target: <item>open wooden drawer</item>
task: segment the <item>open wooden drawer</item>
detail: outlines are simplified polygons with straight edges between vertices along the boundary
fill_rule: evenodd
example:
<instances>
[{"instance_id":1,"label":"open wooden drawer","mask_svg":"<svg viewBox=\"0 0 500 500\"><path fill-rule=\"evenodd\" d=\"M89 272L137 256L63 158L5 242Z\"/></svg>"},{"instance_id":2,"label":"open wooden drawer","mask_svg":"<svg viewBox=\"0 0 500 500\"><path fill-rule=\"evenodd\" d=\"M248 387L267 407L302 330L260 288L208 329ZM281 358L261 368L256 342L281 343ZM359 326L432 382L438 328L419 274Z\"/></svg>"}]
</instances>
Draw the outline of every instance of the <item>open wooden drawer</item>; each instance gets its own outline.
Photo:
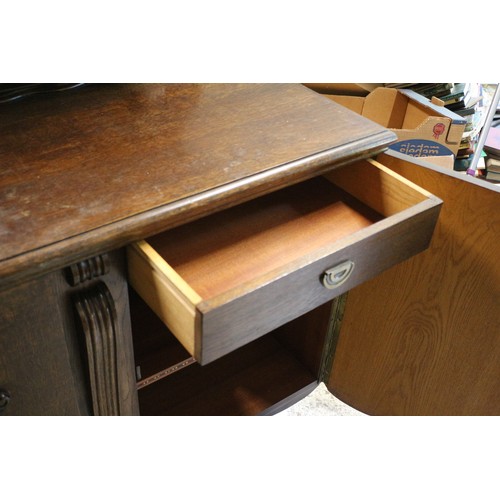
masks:
<instances>
[{"instance_id":1,"label":"open wooden drawer","mask_svg":"<svg viewBox=\"0 0 500 500\"><path fill-rule=\"evenodd\" d=\"M128 247L129 282L143 299L162 320L185 348L201 364L209 363L292 320L426 248L430 241L441 204L439 199L372 160L363 160L316 178L294 185L133 244Z\"/></svg>"}]
</instances>

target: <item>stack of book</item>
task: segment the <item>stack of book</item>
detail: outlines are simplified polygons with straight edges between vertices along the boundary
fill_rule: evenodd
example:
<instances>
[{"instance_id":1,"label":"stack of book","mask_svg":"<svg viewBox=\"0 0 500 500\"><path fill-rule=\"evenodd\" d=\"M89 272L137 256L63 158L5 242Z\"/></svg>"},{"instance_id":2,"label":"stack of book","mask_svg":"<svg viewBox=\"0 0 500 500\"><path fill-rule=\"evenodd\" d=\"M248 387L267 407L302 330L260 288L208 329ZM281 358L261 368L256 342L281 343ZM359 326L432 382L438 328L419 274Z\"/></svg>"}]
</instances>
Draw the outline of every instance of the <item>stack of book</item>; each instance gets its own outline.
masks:
<instances>
[{"instance_id":1,"label":"stack of book","mask_svg":"<svg viewBox=\"0 0 500 500\"><path fill-rule=\"evenodd\" d=\"M489 130L483 149L485 155L485 179L492 182L500 183L500 127L496 126L492 126Z\"/></svg>"},{"instance_id":2,"label":"stack of book","mask_svg":"<svg viewBox=\"0 0 500 500\"><path fill-rule=\"evenodd\" d=\"M440 98L445 95L449 94L451 90L455 84L451 83L385 83L384 85L385 87L401 89L408 89L412 90L429 99L436 97Z\"/></svg>"},{"instance_id":3,"label":"stack of book","mask_svg":"<svg viewBox=\"0 0 500 500\"><path fill-rule=\"evenodd\" d=\"M477 83L456 83L452 88L450 94L440 97L447 108L466 119L466 124L459 149L456 156L455 165L455 170L466 171L470 165L474 153L475 153L479 135L483 126L486 115L486 111L483 88L481 84ZM482 168L482 161L479 167Z\"/></svg>"}]
</instances>

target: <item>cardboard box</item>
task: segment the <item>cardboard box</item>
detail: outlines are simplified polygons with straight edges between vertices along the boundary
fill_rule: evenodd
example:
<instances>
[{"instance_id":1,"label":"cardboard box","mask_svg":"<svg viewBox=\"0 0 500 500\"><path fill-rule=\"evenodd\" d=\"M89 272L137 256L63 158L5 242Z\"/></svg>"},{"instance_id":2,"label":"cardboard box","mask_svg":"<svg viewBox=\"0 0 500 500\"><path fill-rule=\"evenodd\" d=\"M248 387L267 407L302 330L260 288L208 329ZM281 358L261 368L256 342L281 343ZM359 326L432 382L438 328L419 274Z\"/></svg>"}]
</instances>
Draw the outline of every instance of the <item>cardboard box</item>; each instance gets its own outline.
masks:
<instances>
[{"instance_id":1,"label":"cardboard box","mask_svg":"<svg viewBox=\"0 0 500 500\"><path fill-rule=\"evenodd\" d=\"M371 91L366 97L354 96L323 94L332 100L381 125L394 131L398 137L398 141L392 144L389 148L411 156L443 156L456 155L463 135L466 123L465 119L444 107L438 99L430 100L411 90L379 87Z\"/></svg>"}]
</instances>

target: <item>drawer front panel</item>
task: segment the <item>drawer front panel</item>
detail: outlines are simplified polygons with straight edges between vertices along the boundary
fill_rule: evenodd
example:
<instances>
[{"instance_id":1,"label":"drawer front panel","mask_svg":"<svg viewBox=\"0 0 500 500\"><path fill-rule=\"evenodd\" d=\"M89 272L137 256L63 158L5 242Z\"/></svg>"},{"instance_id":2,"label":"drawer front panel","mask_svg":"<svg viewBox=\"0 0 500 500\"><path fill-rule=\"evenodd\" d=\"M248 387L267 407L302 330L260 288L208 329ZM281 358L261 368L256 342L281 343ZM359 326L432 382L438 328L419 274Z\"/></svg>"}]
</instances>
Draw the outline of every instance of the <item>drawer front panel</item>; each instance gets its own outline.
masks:
<instances>
[{"instance_id":1,"label":"drawer front panel","mask_svg":"<svg viewBox=\"0 0 500 500\"><path fill-rule=\"evenodd\" d=\"M423 250L428 246L439 211L439 207L435 207L413 216L410 209L398 216L399 220L383 221L357 235L357 242L348 241L346 246L299 269L294 270L282 277L233 300L222 304L220 299L199 304L198 308L201 313L201 332L196 357L203 364L214 360L294 319L373 277L392 266ZM350 276L344 283L333 289L326 288L322 282L323 271L348 260L354 261L354 267Z\"/></svg>"}]
</instances>

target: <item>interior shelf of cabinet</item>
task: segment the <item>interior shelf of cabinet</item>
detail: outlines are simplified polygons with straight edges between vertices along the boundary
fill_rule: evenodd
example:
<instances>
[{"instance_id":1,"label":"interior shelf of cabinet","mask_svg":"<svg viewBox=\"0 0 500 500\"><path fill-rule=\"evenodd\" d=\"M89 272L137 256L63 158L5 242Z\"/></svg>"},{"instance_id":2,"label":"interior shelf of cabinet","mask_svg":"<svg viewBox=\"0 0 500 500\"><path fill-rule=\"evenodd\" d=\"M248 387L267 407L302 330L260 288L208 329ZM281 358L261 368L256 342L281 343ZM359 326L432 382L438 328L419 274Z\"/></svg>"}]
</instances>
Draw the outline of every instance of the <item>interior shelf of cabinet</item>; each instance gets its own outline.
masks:
<instances>
[{"instance_id":1,"label":"interior shelf of cabinet","mask_svg":"<svg viewBox=\"0 0 500 500\"><path fill-rule=\"evenodd\" d=\"M315 328L316 336L305 327L318 322L311 314L300 319L296 322L254 341L219 359L204 366L199 365L185 350L165 326L134 291L130 289L130 297L135 356L137 371L140 376L137 383L141 415L248 415L271 414L287 407L306 396L317 386L318 360L320 356L324 328ZM314 342L309 348L304 348L304 336Z\"/></svg>"}]
</instances>

